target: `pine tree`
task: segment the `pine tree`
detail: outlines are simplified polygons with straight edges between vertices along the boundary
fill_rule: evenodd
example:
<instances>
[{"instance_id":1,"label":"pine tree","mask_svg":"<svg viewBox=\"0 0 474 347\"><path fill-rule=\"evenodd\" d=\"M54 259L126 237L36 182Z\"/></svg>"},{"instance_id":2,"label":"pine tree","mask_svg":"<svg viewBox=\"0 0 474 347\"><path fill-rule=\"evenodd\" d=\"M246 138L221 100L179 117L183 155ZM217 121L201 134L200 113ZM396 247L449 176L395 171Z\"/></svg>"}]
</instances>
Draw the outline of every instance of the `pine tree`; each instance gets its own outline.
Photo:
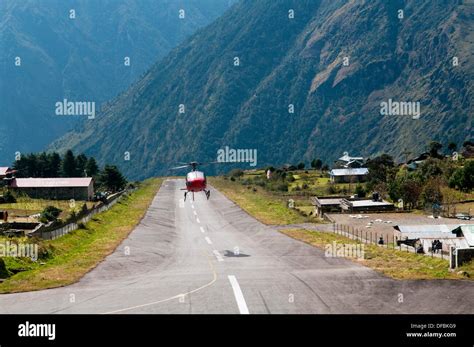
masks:
<instances>
[{"instance_id":1,"label":"pine tree","mask_svg":"<svg viewBox=\"0 0 474 347\"><path fill-rule=\"evenodd\" d=\"M61 176L64 177L77 177L77 169L76 160L72 151L68 150L65 155L62 162L61 169Z\"/></svg>"},{"instance_id":2,"label":"pine tree","mask_svg":"<svg viewBox=\"0 0 474 347\"><path fill-rule=\"evenodd\" d=\"M88 177L94 177L98 174L99 170L98 166L94 158L92 157L90 157L87 162L85 167L86 173Z\"/></svg>"},{"instance_id":3,"label":"pine tree","mask_svg":"<svg viewBox=\"0 0 474 347\"><path fill-rule=\"evenodd\" d=\"M121 173L116 166L106 165L103 170L100 174L99 179L100 184L106 189L115 192L122 190L126 186L127 181Z\"/></svg>"},{"instance_id":4,"label":"pine tree","mask_svg":"<svg viewBox=\"0 0 474 347\"><path fill-rule=\"evenodd\" d=\"M83 154L81 154L76 157L76 171L79 176L84 176L85 174L86 167L88 160L88 158Z\"/></svg>"}]
</instances>

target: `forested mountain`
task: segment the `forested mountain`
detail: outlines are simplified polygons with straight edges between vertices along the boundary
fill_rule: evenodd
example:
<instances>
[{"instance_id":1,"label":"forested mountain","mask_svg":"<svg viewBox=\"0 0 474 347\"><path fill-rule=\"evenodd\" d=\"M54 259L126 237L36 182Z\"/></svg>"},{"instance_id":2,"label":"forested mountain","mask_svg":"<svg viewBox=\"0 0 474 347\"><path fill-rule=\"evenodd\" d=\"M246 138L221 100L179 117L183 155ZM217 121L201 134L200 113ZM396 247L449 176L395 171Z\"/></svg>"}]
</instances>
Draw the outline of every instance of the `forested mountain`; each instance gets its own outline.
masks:
<instances>
[{"instance_id":1,"label":"forested mountain","mask_svg":"<svg viewBox=\"0 0 474 347\"><path fill-rule=\"evenodd\" d=\"M353 0L242 0L215 21L186 40L150 69L142 79L119 97L113 100L94 120L71 132L53 144L52 149L72 148L107 162L116 162L129 177L140 178L163 173L178 160L215 160L217 151L225 146L238 149L258 149L258 166L308 160L319 157L329 162L347 151L355 155L368 156L386 152L400 158L405 151L415 154L423 150L430 140L461 143L472 136L472 120L474 105L474 8L471 2L455 0ZM124 160L124 153L130 153L129 160Z\"/></svg>"},{"instance_id":2,"label":"forested mountain","mask_svg":"<svg viewBox=\"0 0 474 347\"><path fill-rule=\"evenodd\" d=\"M22 153L39 150L64 133L76 122L83 122L83 116L58 116L55 112L55 103L62 100L95 102L97 110L102 102L114 97L127 88L158 60L197 29L209 23L227 9L234 0L20 0L1 0L0 5L0 159L5 165L15 158L14 154L18 151ZM184 10L182 18L179 10ZM130 64L126 65L127 56Z\"/></svg>"}]
</instances>

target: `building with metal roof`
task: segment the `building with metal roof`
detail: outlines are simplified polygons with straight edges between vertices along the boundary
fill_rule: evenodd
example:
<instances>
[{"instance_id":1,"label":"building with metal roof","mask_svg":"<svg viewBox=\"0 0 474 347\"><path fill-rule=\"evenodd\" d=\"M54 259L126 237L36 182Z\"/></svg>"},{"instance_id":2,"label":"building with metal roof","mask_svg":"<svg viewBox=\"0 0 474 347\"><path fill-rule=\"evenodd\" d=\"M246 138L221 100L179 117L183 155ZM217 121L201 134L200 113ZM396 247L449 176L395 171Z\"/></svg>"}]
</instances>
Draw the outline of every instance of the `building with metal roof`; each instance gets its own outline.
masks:
<instances>
[{"instance_id":1,"label":"building with metal roof","mask_svg":"<svg viewBox=\"0 0 474 347\"><path fill-rule=\"evenodd\" d=\"M93 198L94 192L93 179L90 177L79 177L75 178L17 178L13 179L8 187L18 194L24 194L33 198L64 199L89 200Z\"/></svg>"},{"instance_id":2,"label":"building with metal roof","mask_svg":"<svg viewBox=\"0 0 474 347\"><path fill-rule=\"evenodd\" d=\"M348 152L344 152L342 157L338 158L334 163L334 168L359 168L363 166L364 162L364 158L362 157L354 157L350 156Z\"/></svg>"},{"instance_id":3,"label":"building with metal roof","mask_svg":"<svg viewBox=\"0 0 474 347\"><path fill-rule=\"evenodd\" d=\"M365 181L366 177L369 172L367 168L345 168L343 169L332 169L329 174L330 174L330 178L331 182L336 183L342 183L361 182Z\"/></svg>"},{"instance_id":4,"label":"building with metal roof","mask_svg":"<svg viewBox=\"0 0 474 347\"><path fill-rule=\"evenodd\" d=\"M459 225L459 226L452 230L452 232L456 234L457 237L463 237L466 241L468 247L474 247L474 224L462 224L464 225Z\"/></svg>"}]
</instances>

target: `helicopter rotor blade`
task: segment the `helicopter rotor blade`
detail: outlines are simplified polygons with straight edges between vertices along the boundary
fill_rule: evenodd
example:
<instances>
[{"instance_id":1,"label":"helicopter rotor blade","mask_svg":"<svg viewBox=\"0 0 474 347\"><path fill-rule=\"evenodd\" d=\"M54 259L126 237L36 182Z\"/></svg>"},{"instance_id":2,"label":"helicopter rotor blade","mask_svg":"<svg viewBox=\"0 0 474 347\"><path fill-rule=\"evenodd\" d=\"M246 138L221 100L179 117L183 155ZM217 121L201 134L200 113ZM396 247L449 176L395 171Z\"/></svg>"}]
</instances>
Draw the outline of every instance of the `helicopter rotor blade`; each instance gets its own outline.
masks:
<instances>
[{"instance_id":1,"label":"helicopter rotor blade","mask_svg":"<svg viewBox=\"0 0 474 347\"><path fill-rule=\"evenodd\" d=\"M179 166L175 167L169 169L171 170L177 170L189 167L191 165L181 165L183 166Z\"/></svg>"}]
</instances>

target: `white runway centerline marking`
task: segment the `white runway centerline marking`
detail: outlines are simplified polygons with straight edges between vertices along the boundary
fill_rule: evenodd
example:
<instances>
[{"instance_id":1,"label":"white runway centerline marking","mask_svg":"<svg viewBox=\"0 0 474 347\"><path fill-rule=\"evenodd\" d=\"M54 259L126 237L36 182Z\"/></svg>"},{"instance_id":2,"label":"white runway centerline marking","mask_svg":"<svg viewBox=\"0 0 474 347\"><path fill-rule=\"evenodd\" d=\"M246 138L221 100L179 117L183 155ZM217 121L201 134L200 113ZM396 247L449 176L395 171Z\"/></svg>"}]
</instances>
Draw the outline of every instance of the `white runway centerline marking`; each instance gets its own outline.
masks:
<instances>
[{"instance_id":1,"label":"white runway centerline marking","mask_svg":"<svg viewBox=\"0 0 474 347\"><path fill-rule=\"evenodd\" d=\"M209 237L205 237L205 239L208 244L212 244L212 242Z\"/></svg>"},{"instance_id":2,"label":"white runway centerline marking","mask_svg":"<svg viewBox=\"0 0 474 347\"><path fill-rule=\"evenodd\" d=\"M194 205L191 205L192 209L196 208L194 206Z\"/></svg>"},{"instance_id":3,"label":"white runway centerline marking","mask_svg":"<svg viewBox=\"0 0 474 347\"><path fill-rule=\"evenodd\" d=\"M231 275L228 275L228 278L231 284L234 294L239 310L241 314L249 314L249 311L244 297L240 287L235 276Z\"/></svg>"},{"instance_id":4,"label":"white runway centerline marking","mask_svg":"<svg viewBox=\"0 0 474 347\"><path fill-rule=\"evenodd\" d=\"M195 211L193 211L194 215L198 216L197 215L197 212Z\"/></svg>"},{"instance_id":5,"label":"white runway centerline marking","mask_svg":"<svg viewBox=\"0 0 474 347\"><path fill-rule=\"evenodd\" d=\"M201 225L200 230L202 233L205 233L205 231L203 227Z\"/></svg>"},{"instance_id":6,"label":"white runway centerline marking","mask_svg":"<svg viewBox=\"0 0 474 347\"><path fill-rule=\"evenodd\" d=\"M217 250L213 250L213 252L219 262L225 261L224 260L221 255Z\"/></svg>"},{"instance_id":7,"label":"white runway centerline marking","mask_svg":"<svg viewBox=\"0 0 474 347\"><path fill-rule=\"evenodd\" d=\"M200 223L200 222L199 218L196 218L196 222L199 223Z\"/></svg>"}]
</instances>

